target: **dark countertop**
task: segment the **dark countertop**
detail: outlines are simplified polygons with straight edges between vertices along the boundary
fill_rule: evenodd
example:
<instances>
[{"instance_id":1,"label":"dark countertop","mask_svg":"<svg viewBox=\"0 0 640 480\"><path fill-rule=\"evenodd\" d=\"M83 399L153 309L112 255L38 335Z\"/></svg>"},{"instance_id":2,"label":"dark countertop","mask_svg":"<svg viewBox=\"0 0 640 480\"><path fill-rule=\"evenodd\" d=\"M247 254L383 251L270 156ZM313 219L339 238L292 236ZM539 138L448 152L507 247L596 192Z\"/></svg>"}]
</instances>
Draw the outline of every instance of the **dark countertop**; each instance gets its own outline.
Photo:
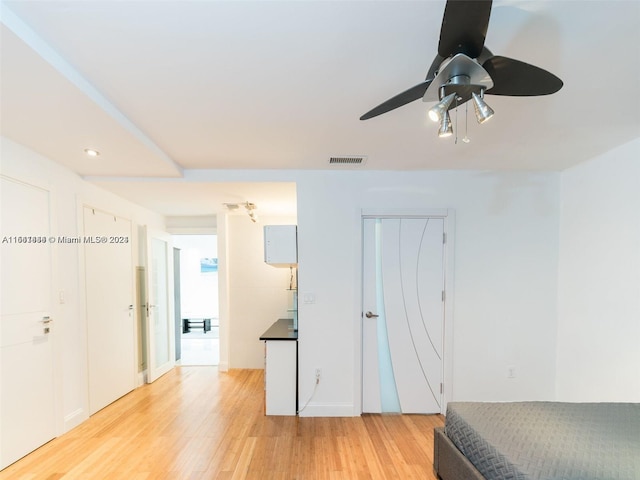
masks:
<instances>
[{"instance_id":1,"label":"dark countertop","mask_svg":"<svg viewBox=\"0 0 640 480\"><path fill-rule=\"evenodd\" d=\"M298 336L297 331L294 331L293 324L293 319L279 319L266 331L260 336L260 340L268 341L269 340L297 340Z\"/></svg>"}]
</instances>

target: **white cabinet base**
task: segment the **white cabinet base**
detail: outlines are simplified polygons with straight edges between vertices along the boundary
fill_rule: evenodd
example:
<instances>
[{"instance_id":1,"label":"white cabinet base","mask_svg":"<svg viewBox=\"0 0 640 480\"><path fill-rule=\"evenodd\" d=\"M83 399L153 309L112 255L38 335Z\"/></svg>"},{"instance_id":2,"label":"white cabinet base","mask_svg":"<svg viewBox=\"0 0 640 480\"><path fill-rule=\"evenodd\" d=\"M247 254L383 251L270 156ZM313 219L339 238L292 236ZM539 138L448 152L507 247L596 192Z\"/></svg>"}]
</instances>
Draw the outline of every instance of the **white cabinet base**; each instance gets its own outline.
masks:
<instances>
[{"instance_id":1,"label":"white cabinet base","mask_svg":"<svg viewBox=\"0 0 640 480\"><path fill-rule=\"evenodd\" d=\"M297 378L297 341L293 340L266 340L265 380L266 415L275 415L296 416Z\"/></svg>"}]
</instances>

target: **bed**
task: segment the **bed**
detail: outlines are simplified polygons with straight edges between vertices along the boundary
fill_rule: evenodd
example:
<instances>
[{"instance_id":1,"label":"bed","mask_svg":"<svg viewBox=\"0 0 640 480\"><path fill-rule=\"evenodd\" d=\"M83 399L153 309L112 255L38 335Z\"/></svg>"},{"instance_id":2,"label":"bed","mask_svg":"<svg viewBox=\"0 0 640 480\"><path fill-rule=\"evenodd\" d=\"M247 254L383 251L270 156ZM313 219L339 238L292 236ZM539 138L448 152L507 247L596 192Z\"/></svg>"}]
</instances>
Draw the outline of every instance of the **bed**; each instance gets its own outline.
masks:
<instances>
[{"instance_id":1,"label":"bed","mask_svg":"<svg viewBox=\"0 0 640 480\"><path fill-rule=\"evenodd\" d=\"M636 480L640 480L640 403L588 403L532 402L497 403L471 402L452 402L448 404L445 426L434 430L434 469L440 479L445 480Z\"/></svg>"}]
</instances>

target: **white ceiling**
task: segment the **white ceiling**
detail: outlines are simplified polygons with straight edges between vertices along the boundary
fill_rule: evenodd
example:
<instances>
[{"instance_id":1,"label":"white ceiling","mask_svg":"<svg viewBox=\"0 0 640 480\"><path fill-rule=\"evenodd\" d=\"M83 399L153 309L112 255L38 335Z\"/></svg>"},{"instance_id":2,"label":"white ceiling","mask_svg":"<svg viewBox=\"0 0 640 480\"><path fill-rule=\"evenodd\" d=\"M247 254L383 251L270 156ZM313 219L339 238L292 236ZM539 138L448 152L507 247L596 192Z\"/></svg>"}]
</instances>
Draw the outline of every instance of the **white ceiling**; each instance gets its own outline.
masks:
<instances>
[{"instance_id":1,"label":"white ceiling","mask_svg":"<svg viewBox=\"0 0 640 480\"><path fill-rule=\"evenodd\" d=\"M562 170L640 136L640 0L494 1L486 44L497 55L509 56L541 67L559 76L566 85L556 94L544 97L486 97L497 115L482 127L469 118L469 144L436 138L436 126L425 119L426 105L419 101L364 122L358 118L379 103L422 81L436 52L445 1L49 1L2 1L1 122L2 134L37 151L125 197L168 215L195 215L202 210L202 192L207 192L218 204L252 192L211 190L211 184L185 185L184 174L193 169L329 169L329 156L367 155L366 170L470 169L527 170ZM88 160L82 151L89 146L102 152L98 159ZM173 178L171 190L149 178ZM269 202L266 185L261 199L243 197L240 201ZM464 107L458 122L463 137Z\"/></svg>"}]
</instances>

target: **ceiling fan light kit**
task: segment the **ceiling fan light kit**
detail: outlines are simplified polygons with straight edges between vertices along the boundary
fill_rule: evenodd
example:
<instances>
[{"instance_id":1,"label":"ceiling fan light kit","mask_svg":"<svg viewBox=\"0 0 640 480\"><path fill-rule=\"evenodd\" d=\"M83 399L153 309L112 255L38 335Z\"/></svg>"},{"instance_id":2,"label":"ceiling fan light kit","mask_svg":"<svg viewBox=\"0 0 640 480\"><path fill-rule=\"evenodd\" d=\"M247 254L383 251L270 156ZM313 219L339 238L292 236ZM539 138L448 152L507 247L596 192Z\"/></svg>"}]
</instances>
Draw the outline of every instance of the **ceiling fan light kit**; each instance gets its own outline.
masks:
<instances>
[{"instance_id":1,"label":"ceiling fan light kit","mask_svg":"<svg viewBox=\"0 0 640 480\"><path fill-rule=\"evenodd\" d=\"M492 4L492 0L447 0L445 7L437 53L423 82L393 97L361 116L359 120L366 120L382 114L421 98L425 102L438 102L428 110L429 119L440 123L438 137L452 136L452 127L448 111L472 100L477 120L481 125L494 115L494 111L484 100L484 94L511 96L537 96L555 93L562 88L564 82L550 72L518 60L493 55L484 44L488 27ZM468 144L469 140L465 133L464 142Z\"/></svg>"}]
</instances>

